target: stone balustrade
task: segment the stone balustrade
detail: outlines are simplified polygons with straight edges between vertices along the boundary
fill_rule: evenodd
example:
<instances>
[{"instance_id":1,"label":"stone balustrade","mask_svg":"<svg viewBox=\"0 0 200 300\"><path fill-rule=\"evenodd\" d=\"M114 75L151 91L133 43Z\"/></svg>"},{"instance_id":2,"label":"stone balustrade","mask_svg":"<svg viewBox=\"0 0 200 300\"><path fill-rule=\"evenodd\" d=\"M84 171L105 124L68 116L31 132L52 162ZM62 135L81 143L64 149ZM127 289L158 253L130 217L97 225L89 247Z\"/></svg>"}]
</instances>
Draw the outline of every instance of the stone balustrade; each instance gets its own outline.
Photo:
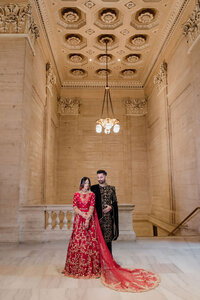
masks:
<instances>
[{"instance_id":1,"label":"stone balustrade","mask_svg":"<svg viewBox=\"0 0 200 300\"><path fill-rule=\"evenodd\" d=\"M44 241L65 240L69 240L71 235L74 217L74 213L72 205L34 205L30 206L22 206L19 210L19 222L20 226L19 231L19 239L21 242L28 241ZM126 204L120 204L119 207L119 230L120 228L119 240L127 240L134 241L136 238L136 236L132 226L132 217L134 205Z\"/></svg>"},{"instance_id":2,"label":"stone balustrade","mask_svg":"<svg viewBox=\"0 0 200 300\"><path fill-rule=\"evenodd\" d=\"M59 207L51 206L49 207L48 205L48 207L45 211L45 228L48 230L53 230L51 229L58 230L63 230L68 231L66 230L71 230L73 224L74 216L74 212L72 206L68 207L63 206Z\"/></svg>"}]
</instances>

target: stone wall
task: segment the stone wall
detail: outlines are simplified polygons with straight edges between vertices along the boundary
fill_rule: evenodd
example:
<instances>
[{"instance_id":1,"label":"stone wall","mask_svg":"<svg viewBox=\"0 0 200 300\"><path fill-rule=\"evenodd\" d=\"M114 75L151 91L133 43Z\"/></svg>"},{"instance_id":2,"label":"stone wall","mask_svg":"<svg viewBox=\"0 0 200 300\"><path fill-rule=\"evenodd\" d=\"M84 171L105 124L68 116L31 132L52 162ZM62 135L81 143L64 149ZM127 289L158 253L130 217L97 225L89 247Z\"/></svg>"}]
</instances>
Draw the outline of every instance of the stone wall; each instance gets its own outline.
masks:
<instances>
[{"instance_id":1,"label":"stone wall","mask_svg":"<svg viewBox=\"0 0 200 300\"><path fill-rule=\"evenodd\" d=\"M57 112L57 97L59 82L52 87L51 93L46 86L47 80L46 63L52 60L42 31L40 31L40 37L33 46L26 33L23 36L16 33L9 37L10 32L0 36L0 67L1 71L0 78L0 137L1 135L0 159L0 241L10 241L14 242L18 241L19 235L18 212L19 206L28 205L50 203L55 202L56 192L56 159L57 136L56 129L58 125ZM35 19L36 23L39 24L39 20Z\"/></svg>"},{"instance_id":2,"label":"stone wall","mask_svg":"<svg viewBox=\"0 0 200 300\"><path fill-rule=\"evenodd\" d=\"M60 115L58 151L58 201L63 204L72 203L73 193L78 190L81 177L86 176L90 177L93 184L97 182L96 177L96 171L99 169L105 169L108 173L108 183L116 186L117 194L119 203L132 203L136 205L136 210L138 213L142 211L146 213L149 209L147 162L146 135L146 116L136 117L126 115L125 106L122 100L127 97L139 98L144 97L143 90L119 90L111 89L111 95L116 116L120 121L121 130L118 134L111 133L110 135L101 134L97 134L95 130L96 122L100 115L104 89L62 89L61 96L71 98L80 98L80 114L76 115Z\"/></svg>"},{"instance_id":3,"label":"stone wall","mask_svg":"<svg viewBox=\"0 0 200 300\"><path fill-rule=\"evenodd\" d=\"M26 150L27 146L24 140L24 116L23 112L25 97L30 97L30 89L31 81L29 84L27 70L28 67L31 74L31 69L29 62L32 58L32 54L26 39L6 39L1 38L0 57L0 67L1 71L0 80L0 92L1 96L0 105L0 125L1 131L0 160L0 226L1 236L3 240L7 238L13 241L18 240L18 210L20 193L25 193L24 177L22 173L25 172L26 167L25 167L21 159L25 158L24 164L27 160L23 155ZM22 178L23 182L20 184Z\"/></svg>"},{"instance_id":4,"label":"stone wall","mask_svg":"<svg viewBox=\"0 0 200 300\"><path fill-rule=\"evenodd\" d=\"M199 59L200 43L195 44L190 53L188 52L189 46L187 42L187 38L183 36L183 25L189 15L185 15L181 21L177 30L166 49L159 58L156 69L151 75L147 85L145 87L145 92L148 98L147 134L148 138L148 160L151 204L151 215L167 223L174 224L178 223L199 205L200 193L200 169L199 160L200 146L199 139L200 125L199 121L200 109L200 87L199 83L200 65ZM159 72L159 67L164 60L167 64L166 80L160 88L153 84L154 78ZM194 220L189 223L189 228L194 229L199 231L198 219Z\"/></svg>"}]
</instances>

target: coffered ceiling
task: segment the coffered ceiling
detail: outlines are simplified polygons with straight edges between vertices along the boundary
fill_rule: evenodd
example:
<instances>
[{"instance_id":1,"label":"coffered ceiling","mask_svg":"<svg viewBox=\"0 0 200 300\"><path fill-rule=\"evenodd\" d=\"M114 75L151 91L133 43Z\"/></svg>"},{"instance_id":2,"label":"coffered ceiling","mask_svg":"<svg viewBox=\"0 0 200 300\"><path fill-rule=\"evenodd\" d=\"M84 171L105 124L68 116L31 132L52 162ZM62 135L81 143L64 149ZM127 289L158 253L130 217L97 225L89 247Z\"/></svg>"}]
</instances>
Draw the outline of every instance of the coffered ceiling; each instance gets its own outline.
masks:
<instances>
[{"instance_id":1,"label":"coffered ceiling","mask_svg":"<svg viewBox=\"0 0 200 300\"><path fill-rule=\"evenodd\" d=\"M109 81L112 86L119 85L141 87L143 86L159 53L164 46L186 1L182 0L173 1L169 0L94 0L90 1L86 0L36 0L38 6L41 14L55 60L62 86L79 86L102 85L105 79L105 39L109 39L108 48L108 65Z\"/></svg>"}]
</instances>

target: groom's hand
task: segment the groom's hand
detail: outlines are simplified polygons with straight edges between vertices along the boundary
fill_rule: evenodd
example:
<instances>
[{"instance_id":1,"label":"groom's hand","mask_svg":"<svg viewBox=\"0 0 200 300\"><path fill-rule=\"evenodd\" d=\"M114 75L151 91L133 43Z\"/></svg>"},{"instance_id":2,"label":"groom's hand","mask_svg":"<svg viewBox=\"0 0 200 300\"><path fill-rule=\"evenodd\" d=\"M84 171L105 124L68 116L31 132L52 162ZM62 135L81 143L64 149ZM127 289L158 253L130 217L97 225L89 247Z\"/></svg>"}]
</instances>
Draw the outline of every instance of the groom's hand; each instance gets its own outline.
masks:
<instances>
[{"instance_id":1,"label":"groom's hand","mask_svg":"<svg viewBox=\"0 0 200 300\"><path fill-rule=\"evenodd\" d=\"M108 213L111 209L112 211L112 207L108 205L107 204L106 208L103 209L103 213Z\"/></svg>"}]
</instances>

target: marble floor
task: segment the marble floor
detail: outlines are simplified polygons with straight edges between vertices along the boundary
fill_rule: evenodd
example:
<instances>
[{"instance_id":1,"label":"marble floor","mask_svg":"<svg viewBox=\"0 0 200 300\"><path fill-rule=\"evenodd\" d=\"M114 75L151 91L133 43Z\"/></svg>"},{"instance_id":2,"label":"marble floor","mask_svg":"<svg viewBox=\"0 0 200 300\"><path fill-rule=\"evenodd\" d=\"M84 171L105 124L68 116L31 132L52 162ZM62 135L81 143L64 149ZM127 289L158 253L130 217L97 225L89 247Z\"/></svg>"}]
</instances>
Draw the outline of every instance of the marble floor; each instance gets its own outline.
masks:
<instances>
[{"instance_id":1,"label":"marble floor","mask_svg":"<svg viewBox=\"0 0 200 300\"><path fill-rule=\"evenodd\" d=\"M117 292L103 286L100 279L75 279L64 277L60 272L64 265L67 247L67 242L30 243L17 245L9 244L0 244L0 300L61 300L65 299L70 300L105 300L109 299L120 300L147 300L178 300L182 299L187 300L200 300L200 237L189 237L185 238L138 238L136 242L113 242L113 254L118 263L124 266L132 268L143 268L154 271L160 275L161 279L161 283L156 289L142 293L129 293Z\"/></svg>"}]
</instances>

